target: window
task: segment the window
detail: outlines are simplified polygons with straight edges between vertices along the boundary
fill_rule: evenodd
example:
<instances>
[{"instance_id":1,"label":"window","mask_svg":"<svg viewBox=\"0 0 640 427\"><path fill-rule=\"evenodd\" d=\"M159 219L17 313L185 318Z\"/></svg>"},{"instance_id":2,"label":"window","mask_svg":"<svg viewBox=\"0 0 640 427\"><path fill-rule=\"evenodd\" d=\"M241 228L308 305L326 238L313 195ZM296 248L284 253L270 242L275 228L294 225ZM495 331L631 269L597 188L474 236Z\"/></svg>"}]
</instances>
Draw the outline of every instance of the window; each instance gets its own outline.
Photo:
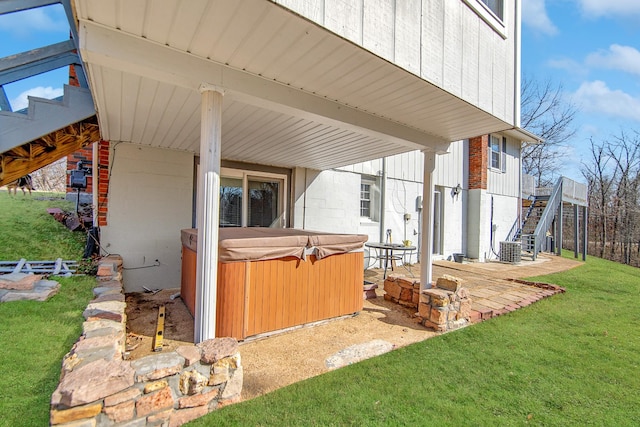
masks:
<instances>
[{"instance_id":1,"label":"window","mask_svg":"<svg viewBox=\"0 0 640 427\"><path fill-rule=\"evenodd\" d=\"M287 184L288 178L286 174L227 168L221 168L220 189L219 220L220 227L265 227L280 228L286 226L287 196L288 188ZM196 208L197 193L198 187L197 179L199 172L199 159L196 159L194 178L193 227L197 227Z\"/></svg>"},{"instance_id":2,"label":"window","mask_svg":"<svg viewBox=\"0 0 640 427\"><path fill-rule=\"evenodd\" d=\"M361 175L360 182L360 216L362 220L379 221L380 199L380 191L378 177L367 175Z\"/></svg>"},{"instance_id":3,"label":"window","mask_svg":"<svg viewBox=\"0 0 640 427\"><path fill-rule=\"evenodd\" d=\"M504 0L479 0L488 7L500 20L503 20L504 10Z\"/></svg>"},{"instance_id":4,"label":"window","mask_svg":"<svg viewBox=\"0 0 640 427\"><path fill-rule=\"evenodd\" d=\"M361 182L360 199L360 216L362 217L371 218L371 184L369 183Z\"/></svg>"},{"instance_id":5,"label":"window","mask_svg":"<svg viewBox=\"0 0 640 427\"><path fill-rule=\"evenodd\" d=\"M506 137L502 137L495 135L489 135L489 146L490 168L493 169L502 171L503 173L506 172Z\"/></svg>"}]
</instances>

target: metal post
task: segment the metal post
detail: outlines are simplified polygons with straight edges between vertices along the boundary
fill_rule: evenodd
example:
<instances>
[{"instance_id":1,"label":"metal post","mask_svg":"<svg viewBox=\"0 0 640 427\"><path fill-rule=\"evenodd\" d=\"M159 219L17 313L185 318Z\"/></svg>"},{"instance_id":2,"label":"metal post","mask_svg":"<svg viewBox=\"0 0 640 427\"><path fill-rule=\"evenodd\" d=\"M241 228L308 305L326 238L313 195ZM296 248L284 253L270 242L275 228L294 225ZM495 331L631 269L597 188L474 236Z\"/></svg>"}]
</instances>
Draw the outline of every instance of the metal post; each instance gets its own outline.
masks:
<instances>
[{"instance_id":1,"label":"metal post","mask_svg":"<svg viewBox=\"0 0 640 427\"><path fill-rule=\"evenodd\" d=\"M433 241L433 199L434 195L433 174L435 167L435 159L436 155L434 152L424 151L423 199L422 220L422 225L420 263L420 286L421 290L432 288L432 263Z\"/></svg>"},{"instance_id":2,"label":"metal post","mask_svg":"<svg viewBox=\"0 0 640 427\"><path fill-rule=\"evenodd\" d=\"M557 225L557 231L556 235L557 239L556 246L556 254L560 256L562 253L562 249L563 237L562 233L563 229L563 203L561 200L558 209L558 215L556 223Z\"/></svg>"},{"instance_id":3,"label":"metal post","mask_svg":"<svg viewBox=\"0 0 640 427\"><path fill-rule=\"evenodd\" d=\"M579 255L579 243L580 241L579 236L579 229L580 231L579 222L579 208L577 204L575 204L574 207L574 257L577 259Z\"/></svg>"},{"instance_id":4,"label":"metal post","mask_svg":"<svg viewBox=\"0 0 640 427\"><path fill-rule=\"evenodd\" d=\"M197 216L198 242L196 284L195 328L194 338L196 343L209 339L215 338L216 321L218 247L220 174L221 152L221 122L223 90L217 87L202 84L200 88L201 96L201 131L200 154L200 172L198 182Z\"/></svg>"},{"instance_id":5,"label":"metal post","mask_svg":"<svg viewBox=\"0 0 640 427\"><path fill-rule=\"evenodd\" d=\"M582 226L583 230L582 249L582 257L583 261L586 261L586 259L588 248L588 208L587 206L583 206L583 219Z\"/></svg>"}]
</instances>

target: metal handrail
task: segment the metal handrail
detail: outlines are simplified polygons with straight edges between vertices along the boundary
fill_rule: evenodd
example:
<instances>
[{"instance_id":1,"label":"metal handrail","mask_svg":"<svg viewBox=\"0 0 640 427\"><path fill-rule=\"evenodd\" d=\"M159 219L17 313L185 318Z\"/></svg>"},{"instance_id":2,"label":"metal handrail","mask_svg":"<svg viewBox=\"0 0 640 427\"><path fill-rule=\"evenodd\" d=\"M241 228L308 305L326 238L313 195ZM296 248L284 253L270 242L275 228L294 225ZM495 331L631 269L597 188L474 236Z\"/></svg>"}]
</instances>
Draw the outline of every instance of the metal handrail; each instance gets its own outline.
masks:
<instances>
[{"instance_id":1,"label":"metal handrail","mask_svg":"<svg viewBox=\"0 0 640 427\"><path fill-rule=\"evenodd\" d=\"M540 248L544 240L545 234L550 228L555 216L555 213L558 208L560 203L562 203L562 199L563 177L560 177L553 188L546 206L542 214L533 234L535 237L535 246L534 251L536 254L540 252Z\"/></svg>"}]
</instances>

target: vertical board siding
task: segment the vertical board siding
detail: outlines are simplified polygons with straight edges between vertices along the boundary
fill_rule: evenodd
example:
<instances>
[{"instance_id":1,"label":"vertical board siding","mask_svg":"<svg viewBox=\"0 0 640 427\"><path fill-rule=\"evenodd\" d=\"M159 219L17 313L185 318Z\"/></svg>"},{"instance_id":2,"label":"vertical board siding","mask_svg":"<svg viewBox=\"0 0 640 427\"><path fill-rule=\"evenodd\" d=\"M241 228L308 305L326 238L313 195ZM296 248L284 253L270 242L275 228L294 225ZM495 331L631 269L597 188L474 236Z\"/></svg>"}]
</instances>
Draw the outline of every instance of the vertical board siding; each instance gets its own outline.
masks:
<instances>
[{"instance_id":1,"label":"vertical board siding","mask_svg":"<svg viewBox=\"0 0 640 427\"><path fill-rule=\"evenodd\" d=\"M395 9L393 0L366 0L363 5L363 47L389 61L394 62Z\"/></svg>"},{"instance_id":2,"label":"vertical board siding","mask_svg":"<svg viewBox=\"0 0 640 427\"><path fill-rule=\"evenodd\" d=\"M363 277L363 252L334 255L318 261L313 255L305 261L292 257L266 261L218 263L218 281L216 313L216 337L230 336L241 340L250 336L278 330L362 311L363 303L362 291ZM181 294L185 303L191 312L195 313L196 265L196 252L183 248L183 267Z\"/></svg>"},{"instance_id":3,"label":"vertical board siding","mask_svg":"<svg viewBox=\"0 0 640 427\"><path fill-rule=\"evenodd\" d=\"M506 172L490 170L487 177L487 191L492 194L514 197L519 197L520 192L519 177L519 171L521 166L520 161L520 146L517 140L507 137L507 150L505 158L506 162Z\"/></svg>"},{"instance_id":4,"label":"vertical board siding","mask_svg":"<svg viewBox=\"0 0 640 427\"><path fill-rule=\"evenodd\" d=\"M514 120L513 102L518 95L514 89L515 55L515 21L513 2L506 1L504 22L506 38L492 29L477 12L462 0L275 0L281 4L385 59L510 123Z\"/></svg>"},{"instance_id":5,"label":"vertical board siding","mask_svg":"<svg viewBox=\"0 0 640 427\"><path fill-rule=\"evenodd\" d=\"M395 12L395 42L394 49L395 63L416 75L420 75L420 56L421 42L420 38L421 30L421 0L404 0L402 1L396 1Z\"/></svg>"},{"instance_id":6,"label":"vertical board siding","mask_svg":"<svg viewBox=\"0 0 640 427\"><path fill-rule=\"evenodd\" d=\"M244 283L246 267L244 262L238 262L226 264L218 263L218 284L216 306L216 336L224 337L229 336L238 336L243 333L244 315L245 290Z\"/></svg>"},{"instance_id":7,"label":"vertical board siding","mask_svg":"<svg viewBox=\"0 0 640 427\"><path fill-rule=\"evenodd\" d=\"M480 67L479 48L478 28L480 24L475 13L470 8L463 8L462 13L462 20L465 31L463 34L463 43L462 47L463 53L462 82L462 98L467 100L474 105L478 105L479 101L479 77L481 72Z\"/></svg>"},{"instance_id":8,"label":"vertical board siding","mask_svg":"<svg viewBox=\"0 0 640 427\"><path fill-rule=\"evenodd\" d=\"M443 72L444 78L444 88L458 97L462 97L462 80L463 58L463 51L462 38L464 33L461 17L461 7L458 2L444 2L444 41L445 39L443 62L444 68Z\"/></svg>"},{"instance_id":9,"label":"vertical board siding","mask_svg":"<svg viewBox=\"0 0 640 427\"><path fill-rule=\"evenodd\" d=\"M180 295L185 304L193 315L195 312L195 282L196 284L197 259L196 252L189 249L183 246L182 251L181 286L181 291Z\"/></svg>"},{"instance_id":10,"label":"vertical board siding","mask_svg":"<svg viewBox=\"0 0 640 427\"><path fill-rule=\"evenodd\" d=\"M426 2L423 6L422 31L422 38L421 42L422 48L422 59L420 77L437 85L443 88L443 63L444 35L443 2Z\"/></svg>"}]
</instances>

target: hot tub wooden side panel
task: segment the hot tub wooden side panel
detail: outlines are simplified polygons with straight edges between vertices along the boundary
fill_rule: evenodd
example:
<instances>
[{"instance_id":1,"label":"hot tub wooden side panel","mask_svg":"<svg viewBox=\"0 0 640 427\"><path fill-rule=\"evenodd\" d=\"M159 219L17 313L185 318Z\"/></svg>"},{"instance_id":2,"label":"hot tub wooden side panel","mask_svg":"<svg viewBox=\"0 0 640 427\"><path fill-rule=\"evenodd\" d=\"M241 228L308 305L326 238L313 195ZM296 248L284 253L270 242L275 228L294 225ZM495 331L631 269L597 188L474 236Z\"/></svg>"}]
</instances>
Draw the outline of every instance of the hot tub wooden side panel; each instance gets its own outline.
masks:
<instances>
[{"instance_id":1,"label":"hot tub wooden side panel","mask_svg":"<svg viewBox=\"0 0 640 427\"><path fill-rule=\"evenodd\" d=\"M319 260L311 255L305 262L292 257L263 261L218 263L218 282L216 312L216 337L230 336L241 340L253 335L274 331L317 321L354 313L362 310L363 304L362 290L363 280L363 253L357 252L330 256ZM195 313L196 264L196 253L183 246L183 255L181 296L191 313Z\"/></svg>"},{"instance_id":2,"label":"hot tub wooden side panel","mask_svg":"<svg viewBox=\"0 0 640 427\"><path fill-rule=\"evenodd\" d=\"M362 310L363 304L362 290L363 282L363 253L348 253L317 260L312 256L306 261L301 261L294 258L286 258L252 263L247 296L248 320L245 337L354 313Z\"/></svg>"}]
</instances>

